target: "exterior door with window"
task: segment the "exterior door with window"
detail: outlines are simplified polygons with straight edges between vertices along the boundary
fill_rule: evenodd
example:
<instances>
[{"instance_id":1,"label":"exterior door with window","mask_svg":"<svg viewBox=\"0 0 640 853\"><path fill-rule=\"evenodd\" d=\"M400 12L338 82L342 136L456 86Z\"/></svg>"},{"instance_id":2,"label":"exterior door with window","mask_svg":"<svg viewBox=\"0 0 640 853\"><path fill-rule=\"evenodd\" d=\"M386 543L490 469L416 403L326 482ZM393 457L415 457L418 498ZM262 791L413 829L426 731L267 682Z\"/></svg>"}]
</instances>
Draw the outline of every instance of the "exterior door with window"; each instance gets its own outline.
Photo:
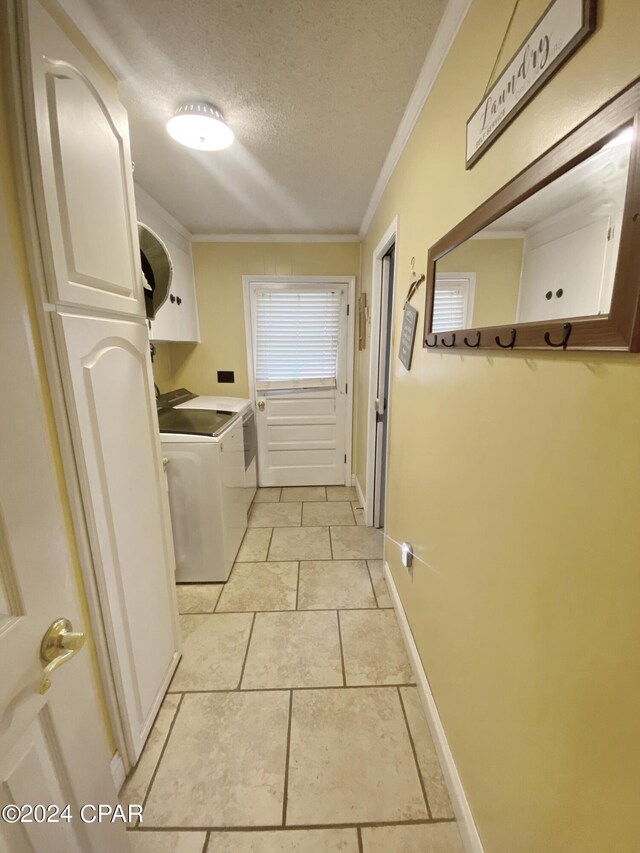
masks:
<instances>
[{"instance_id":1,"label":"exterior door with window","mask_svg":"<svg viewBox=\"0 0 640 853\"><path fill-rule=\"evenodd\" d=\"M349 351L350 301L353 284L348 280L258 280L245 278L245 302L247 313L248 351L251 392L255 402L258 439L258 478L260 486L280 486L350 484L350 386L353 353Z\"/></svg>"}]
</instances>

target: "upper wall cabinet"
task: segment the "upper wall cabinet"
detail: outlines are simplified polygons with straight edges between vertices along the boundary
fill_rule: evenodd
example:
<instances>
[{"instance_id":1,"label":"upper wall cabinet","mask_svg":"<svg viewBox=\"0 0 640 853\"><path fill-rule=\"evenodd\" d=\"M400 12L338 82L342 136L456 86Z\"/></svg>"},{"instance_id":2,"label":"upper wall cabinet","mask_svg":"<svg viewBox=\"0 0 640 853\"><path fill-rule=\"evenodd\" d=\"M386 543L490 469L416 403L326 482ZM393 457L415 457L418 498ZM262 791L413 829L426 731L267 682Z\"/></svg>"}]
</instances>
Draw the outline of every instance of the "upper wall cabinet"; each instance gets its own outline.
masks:
<instances>
[{"instance_id":1,"label":"upper wall cabinet","mask_svg":"<svg viewBox=\"0 0 640 853\"><path fill-rule=\"evenodd\" d=\"M640 82L634 83L526 169L431 248L428 260L425 346L452 351L474 349L604 349L640 351L640 144L638 137L640 118Z\"/></svg>"},{"instance_id":2,"label":"upper wall cabinet","mask_svg":"<svg viewBox=\"0 0 640 853\"><path fill-rule=\"evenodd\" d=\"M36 3L30 6L30 67L34 103L29 109L35 108L37 143L33 148L39 167L34 173L34 180L41 183L44 210L39 211L46 220L51 237L50 246L53 275L47 277L47 295L52 303L144 317L144 302L139 263L127 115L114 93L92 70L81 53L66 41L61 31L50 32L49 19ZM69 60L64 62L56 59L64 50Z\"/></svg>"},{"instance_id":3,"label":"upper wall cabinet","mask_svg":"<svg viewBox=\"0 0 640 853\"><path fill-rule=\"evenodd\" d=\"M150 261L155 271L154 292L155 317L150 322L150 340L162 342L200 342L200 336L190 236L156 201L138 187L135 188L141 250L146 254L142 269L147 268L145 261ZM153 252L157 256L155 261L152 256Z\"/></svg>"}]
</instances>

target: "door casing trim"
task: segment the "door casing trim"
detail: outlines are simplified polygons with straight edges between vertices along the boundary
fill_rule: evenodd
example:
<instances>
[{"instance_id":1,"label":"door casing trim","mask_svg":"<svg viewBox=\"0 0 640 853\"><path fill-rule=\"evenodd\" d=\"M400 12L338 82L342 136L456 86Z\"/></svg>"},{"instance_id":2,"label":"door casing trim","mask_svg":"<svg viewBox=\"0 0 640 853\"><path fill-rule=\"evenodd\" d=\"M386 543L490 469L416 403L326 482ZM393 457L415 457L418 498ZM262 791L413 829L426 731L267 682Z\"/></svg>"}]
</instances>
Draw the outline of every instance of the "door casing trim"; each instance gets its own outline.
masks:
<instances>
[{"instance_id":1,"label":"door casing trim","mask_svg":"<svg viewBox=\"0 0 640 853\"><path fill-rule=\"evenodd\" d=\"M365 522L368 526L373 526L375 473L376 419L374 408L378 381L378 372L382 295L381 283L384 257L392 246L396 246L396 259L398 255L398 225L399 219L396 214L373 252L372 263L371 298L370 304L371 308L369 379L368 405L366 413L367 447L364 512ZM392 330L395 317L395 296L391 314L388 319L389 325ZM386 412L390 411L390 401L393 382L389 382L389 398ZM388 468L389 450L389 440L387 444L385 464ZM398 266L397 261L394 267L394 282L397 281L397 272ZM389 423L387 427L389 433Z\"/></svg>"}]
</instances>

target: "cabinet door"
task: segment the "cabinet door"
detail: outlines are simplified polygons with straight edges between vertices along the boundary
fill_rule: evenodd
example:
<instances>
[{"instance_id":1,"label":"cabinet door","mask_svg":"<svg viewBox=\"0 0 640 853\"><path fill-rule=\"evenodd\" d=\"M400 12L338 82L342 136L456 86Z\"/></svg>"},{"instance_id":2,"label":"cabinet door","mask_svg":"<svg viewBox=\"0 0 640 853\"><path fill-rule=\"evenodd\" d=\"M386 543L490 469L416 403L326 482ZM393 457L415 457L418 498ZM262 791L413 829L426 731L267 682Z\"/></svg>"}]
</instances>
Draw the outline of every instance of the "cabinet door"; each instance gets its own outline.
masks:
<instances>
[{"instance_id":1,"label":"cabinet door","mask_svg":"<svg viewBox=\"0 0 640 853\"><path fill-rule=\"evenodd\" d=\"M191 255L177 248L173 254L175 290L179 333L179 340L186 342L200 342L200 337L196 300L194 271Z\"/></svg>"},{"instance_id":2,"label":"cabinet door","mask_svg":"<svg viewBox=\"0 0 640 853\"><path fill-rule=\"evenodd\" d=\"M115 83L112 89L68 39L39 4L31 0L28 5L30 34L30 66L24 70L31 73L33 90L32 117L36 133L32 153L35 180L40 184L44 208L38 211L48 238L45 254L49 257L51 270L47 278L49 300L62 305L84 307L144 317L145 313L133 192L132 171L126 111L116 98Z\"/></svg>"},{"instance_id":3,"label":"cabinet door","mask_svg":"<svg viewBox=\"0 0 640 853\"><path fill-rule=\"evenodd\" d=\"M191 255L161 235L171 258L172 270L172 278L168 297L156 313L156 318L151 323L150 338L157 341L200 342L200 337L195 290L194 272Z\"/></svg>"},{"instance_id":4,"label":"cabinet door","mask_svg":"<svg viewBox=\"0 0 640 853\"><path fill-rule=\"evenodd\" d=\"M90 539L101 598L109 604L103 611L112 654L117 655L116 672L129 750L138 757L178 660L178 635L174 580L175 566L161 456L146 326L144 322L79 316L61 312L53 317L63 359L62 370Z\"/></svg>"}]
</instances>

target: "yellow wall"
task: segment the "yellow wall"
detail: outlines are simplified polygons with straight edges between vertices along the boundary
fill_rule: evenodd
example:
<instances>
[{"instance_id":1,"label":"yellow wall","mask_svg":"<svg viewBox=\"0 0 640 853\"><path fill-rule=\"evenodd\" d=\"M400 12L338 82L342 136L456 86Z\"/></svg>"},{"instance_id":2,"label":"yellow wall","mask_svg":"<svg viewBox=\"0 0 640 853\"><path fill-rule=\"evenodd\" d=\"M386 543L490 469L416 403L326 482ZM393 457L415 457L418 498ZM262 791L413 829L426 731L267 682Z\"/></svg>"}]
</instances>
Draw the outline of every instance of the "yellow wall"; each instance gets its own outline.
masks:
<instances>
[{"instance_id":1,"label":"yellow wall","mask_svg":"<svg viewBox=\"0 0 640 853\"><path fill-rule=\"evenodd\" d=\"M438 273L469 272L476 272L476 284L472 325L478 327L515 323L522 261L523 239L513 239L469 240L459 246L436 263Z\"/></svg>"},{"instance_id":2,"label":"yellow wall","mask_svg":"<svg viewBox=\"0 0 640 853\"><path fill-rule=\"evenodd\" d=\"M30 320L34 349L37 359L37 367L42 387L42 396L48 424L48 436L50 451L55 467L60 493L60 502L67 536L69 556L72 565L75 583L75 592L78 598L83 622L83 629L87 638L87 653L90 657L93 676L93 688L96 693L101 713L103 729L110 755L114 753L116 749L101 679L89 616L89 612L74 534L71 512L67 494L62 462L45 365L43 348L37 319L34 295L28 270L26 245L24 239L16 178L17 169L9 135L9 122L0 123L0 191L12 229L11 238L13 245L15 267L21 271L24 290L24 301ZM2 80L4 85L0 87L0 114L4 116L11 115L9 92L10 81L7 52L0 50L4 55ZM69 36L72 25L48 2L46 7L64 27ZM90 49L85 41L76 33L78 47L90 56ZM5 47L4 33L0 43L0 49ZM4 25L5 18L0 13L0 24ZM99 63L101 73L107 70Z\"/></svg>"},{"instance_id":3,"label":"yellow wall","mask_svg":"<svg viewBox=\"0 0 640 853\"><path fill-rule=\"evenodd\" d=\"M638 631L640 623L640 357L606 353L445 353L423 350L418 339L411 372L405 372L395 356L411 256L424 268L428 247L502 185L640 73L640 4L635 0L601 0L598 30L469 172L464 169L465 122L481 98L514 4L499 0L474 0L385 192L362 247L362 282L370 292L372 252L395 215L399 215L398 277L390 419L390 454L387 532L394 540L411 540L419 558L412 584L401 566L398 548L387 540L386 556L397 584L487 853L638 853L640 674ZM548 0L521 0L503 56L510 56L546 6ZM360 358L359 424L365 423L369 350ZM364 485L365 441L359 429L357 472ZM413 303L423 312L423 289Z\"/></svg>"},{"instance_id":4,"label":"yellow wall","mask_svg":"<svg viewBox=\"0 0 640 853\"><path fill-rule=\"evenodd\" d=\"M242 275L359 275L360 247L358 243L193 243L193 255L201 336L201 345L173 344L169 346L170 370L168 374L161 360L154 368L154 376L163 391L169 387L184 386L197 393L249 396L247 366ZM216 374L217 370L234 370L235 384L218 384Z\"/></svg>"}]
</instances>

